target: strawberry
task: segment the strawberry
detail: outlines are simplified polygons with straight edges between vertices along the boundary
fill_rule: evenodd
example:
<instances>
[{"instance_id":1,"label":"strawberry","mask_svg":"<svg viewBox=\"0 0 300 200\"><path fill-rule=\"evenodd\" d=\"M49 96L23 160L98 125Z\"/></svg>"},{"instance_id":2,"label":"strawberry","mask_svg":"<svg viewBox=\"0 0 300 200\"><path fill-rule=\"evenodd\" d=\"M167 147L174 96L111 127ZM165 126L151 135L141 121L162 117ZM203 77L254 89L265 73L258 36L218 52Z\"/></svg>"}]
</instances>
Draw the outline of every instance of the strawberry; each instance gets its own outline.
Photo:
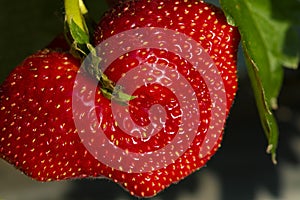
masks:
<instances>
[{"instance_id":1,"label":"strawberry","mask_svg":"<svg viewBox=\"0 0 300 200\"><path fill-rule=\"evenodd\" d=\"M141 197L151 197L199 169L214 155L221 143L222 135L209 135L213 129L210 125L214 108L209 86L204 77L184 58L172 51L146 48L131 51L115 60L103 71L108 78L115 83L127 76L130 81L119 82L125 92L134 96L125 106L108 99L102 90L106 86L100 84L81 68L81 63L70 54L46 49L28 57L11 73L0 87L0 157L15 166L27 175L39 181L63 180L72 178L99 177L108 178L120 184L133 195ZM224 85L226 107L224 113L228 114L237 89L236 66L236 55L239 38L237 29L227 24L224 14L216 7L200 1L170 0L135 0L122 3L115 7L103 17L96 28L94 39L95 45L99 45L107 39L125 31L146 27L165 28L180 32L200 43L217 67ZM186 82L175 81L171 87L165 87L169 83L167 79L160 79L161 83L148 81L154 76L167 73L185 76ZM146 157L170 145L174 148L188 146L181 154L173 151L165 152L153 159ZM184 98L190 113L183 113L180 98ZM185 116L193 115L194 110L200 110L200 116L185 119ZM195 131L195 138L190 138L183 134ZM213 144L209 144L208 137L217 137ZM186 126L183 131L182 121L187 121ZM192 86L185 92L186 83ZM202 149L208 149L207 154L202 154ZM136 165L142 166L141 170L135 170ZM133 77L129 76L131 71L135 72ZM95 133L103 132L105 137ZM118 154L117 149L122 149L122 153ZM133 155L133 160L126 159ZM173 140L178 142L172 145ZM138 80L143 80L142 85Z\"/></svg>"},{"instance_id":2,"label":"strawberry","mask_svg":"<svg viewBox=\"0 0 300 200\"><path fill-rule=\"evenodd\" d=\"M38 180L45 181L52 179L59 179L65 177L64 173L73 173L67 163L75 165L74 161L67 161L74 152L78 143L76 139L76 130L72 120L71 97L75 77L80 65L80 62L67 53L56 52L45 49L30 56L21 64L16 68L12 72L0 87L1 127L0 157L1 157L14 165L26 174Z\"/></svg>"},{"instance_id":3,"label":"strawberry","mask_svg":"<svg viewBox=\"0 0 300 200\"><path fill-rule=\"evenodd\" d=\"M110 37L127 30L144 27L155 27L166 28L184 33L200 43L203 48L207 51L217 66L223 77L228 97L228 107L230 108L237 88L236 67L236 55L240 37L237 28L229 25L221 9L202 1L194 0L187 1L185 0L178 0L174 1L168 0L160 0L156 1L148 0L134 0L132 1L126 1L116 6L101 19L95 31L94 36L95 45L99 44ZM127 56L128 60L136 58L134 52ZM123 68L124 64L122 64L122 72L127 70ZM110 77L114 81L118 81L114 77ZM118 62L125 63L123 60ZM121 72L117 74L123 74Z\"/></svg>"},{"instance_id":4,"label":"strawberry","mask_svg":"<svg viewBox=\"0 0 300 200\"><path fill-rule=\"evenodd\" d=\"M132 1L126 1L116 6L102 18L97 27L94 34L94 38L95 46L105 43L108 39L127 31L139 29L147 27L164 28L182 33L198 42L204 48L216 65L222 77L227 97L227 107L226 114L228 114L236 93L237 87L236 67L237 51L240 38L237 28L230 26L227 22L223 12L218 8L202 1L192 0L188 1L184 0L134 0ZM211 103L207 86L204 80L197 73L193 73L191 64L176 55L169 49L165 51L149 48L145 48L129 52L112 62L105 72L109 79L116 82L132 70L134 70L140 66L147 66L149 71L153 70L153 66L166 66L172 69L176 69L188 79L198 97L199 107L201 111L201 118L199 121L198 133L188 150L176 160L165 168L157 170L147 173L125 174L126 179L117 180L133 194L139 196L148 197L154 195L171 184L177 182L203 166L216 151L220 144L223 136L221 135L205 157L199 156L200 149L203 145L204 135L208 133L209 126ZM133 77L133 80L128 79L131 84L126 84L126 88L131 91L138 90L135 94L137 98L131 101L131 105L137 110L132 111L132 119L141 126L150 123L147 120L150 105L159 104L167 108L172 107L171 99L176 98L162 87L145 83L141 87L135 82ZM178 130L178 121L170 116L176 116L177 108L173 108L167 116L170 125L168 131L163 132L160 138L160 132L146 142L136 140L124 145L132 147L130 151L150 152L162 148L173 139L172 133ZM130 142L130 137L122 135L118 138L114 133L117 142L121 143L124 137ZM194 80L199 80L193 86Z\"/></svg>"}]
</instances>

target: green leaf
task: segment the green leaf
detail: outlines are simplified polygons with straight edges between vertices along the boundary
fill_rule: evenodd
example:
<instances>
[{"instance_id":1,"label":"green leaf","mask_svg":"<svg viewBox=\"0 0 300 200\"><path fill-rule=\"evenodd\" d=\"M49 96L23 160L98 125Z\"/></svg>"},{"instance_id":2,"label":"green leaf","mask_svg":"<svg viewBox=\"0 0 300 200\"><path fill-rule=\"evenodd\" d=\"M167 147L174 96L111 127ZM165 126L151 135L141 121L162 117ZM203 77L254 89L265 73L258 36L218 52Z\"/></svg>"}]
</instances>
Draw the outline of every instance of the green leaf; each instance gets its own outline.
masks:
<instances>
[{"instance_id":1,"label":"green leaf","mask_svg":"<svg viewBox=\"0 0 300 200\"><path fill-rule=\"evenodd\" d=\"M76 24L73 19L71 19L71 23L69 24L70 32L74 41L78 43L79 44L85 44L89 43L89 35Z\"/></svg>"},{"instance_id":2,"label":"green leaf","mask_svg":"<svg viewBox=\"0 0 300 200\"><path fill-rule=\"evenodd\" d=\"M276 11L272 0L221 0L221 5L227 16L230 16L241 33L243 49L247 60L248 71L254 92L263 128L267 136L269 143L268 152L272 154L273 160L275 163L275 158L278 139L278 127L274 116L271 109L277 109L277 99L282 85L283 75L283 65L290 68L296 68L299 62L299 38L293 30L293 21L295 17L275 18ZM289 7L287 1L286 0L285 7ZM284 13L288 14L288 10Z\"/></svg>"},{"instance_id":3,"label":"green leaf","mask_svg":"<svg viewBox=\"0 0 300 200\"><path fill-rule=\"evenodd\" d=\"M261 120L262 126L264 130L268 140L267 154L268 153L272 155L272 160L274 164L277 163L276 158L276 151L278 144L279 132L277 123L275 118L271 110L271 107L272 103L268 103L267 99L266 98L265 92L259 72L259 69L255 62L251 59L247 53L245 50L246 62L248 69L248 73L251 81L254 94L256 100L256 104L259 111L259 115ZM277 99L273 99L274 102Z\"/></svg>"}]
</instances>

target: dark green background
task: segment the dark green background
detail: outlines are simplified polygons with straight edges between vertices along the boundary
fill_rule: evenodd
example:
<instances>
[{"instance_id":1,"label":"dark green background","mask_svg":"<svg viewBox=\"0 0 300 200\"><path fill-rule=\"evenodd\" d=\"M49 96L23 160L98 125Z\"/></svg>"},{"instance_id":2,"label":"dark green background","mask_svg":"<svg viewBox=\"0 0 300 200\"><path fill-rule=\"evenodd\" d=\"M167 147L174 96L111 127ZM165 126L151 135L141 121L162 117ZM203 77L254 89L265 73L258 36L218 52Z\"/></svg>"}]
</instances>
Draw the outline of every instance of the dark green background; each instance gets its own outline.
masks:
<instances>
[{"instance_id":1,"label":"dark green background","mask_svg":"<svg viewBox=\"0 0 300 200\"><path fill-rule=\"evenodd\" d=\"M23 0L25 1L17 0L0 0L0 82L2 82L9 72L26 57L31 54L44 47L58 34L63 31L63 0ZM98 20L107 7L103 0L85 0L87 5L93 18Z\"/></svg>"}]
</instances>

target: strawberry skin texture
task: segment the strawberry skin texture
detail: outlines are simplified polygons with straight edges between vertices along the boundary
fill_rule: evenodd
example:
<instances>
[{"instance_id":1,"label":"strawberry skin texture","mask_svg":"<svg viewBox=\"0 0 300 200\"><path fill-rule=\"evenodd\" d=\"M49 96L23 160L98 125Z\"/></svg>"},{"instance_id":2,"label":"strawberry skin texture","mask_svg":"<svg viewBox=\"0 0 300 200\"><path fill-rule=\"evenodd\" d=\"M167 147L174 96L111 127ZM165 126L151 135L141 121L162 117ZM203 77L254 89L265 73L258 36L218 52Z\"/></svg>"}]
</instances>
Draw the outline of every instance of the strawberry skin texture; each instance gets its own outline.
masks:
<instances>
[{"instance_id":1,"label":"strawberry skin texture","mask_svg":"<svg viewBox=\"0 0 300 200\"><path fill-rule=\"evenodd\" d=\"M95 46L99 44L103 41L121 32L143 27L154 27L165 28L181 32L189 36L201 44L213 60L221 74L225 87L227 98L227 115L233 103L237 88L237 70L236 65L238 44L240 40L240 36L236 27L230 26L227 22L223 12L219 8L201 1L189 0L134 0L132 1L126 1L116 6L101 19L95 31L94 38ZM136 67L146 63L150 64L153 63L170 66L175 66L181 74L185 74L187 79L189 80L201 80L195 86L193 81L191 83L198 96L199 106L201 112L201 123L198 129L198 134L188 150L181 157L165 168L150 173L132 174L126 174L127 180L134 180L135 183L125 181L122 185L130 191L132 195L147 197L152 196L170 185L177 182L205 165L205 164L217 150L221 146L222 134L208 155L203 157L199 156L199 149L203 142L204 136L207 132L211 105L209 100L209 94L204 81L199 75L191 73L187 75L187 71L192 72L192 66L181 58L178 58L171 53L153 49L145 49L130 52L113 62L105 72L110 79L116 82L125 74ZM164 98L159 98L149 92L148 94L144 94L145 99L159 99L162 103ZM147 144L141 145L139 149L146 152ZM170 127L175 128L176 122L170 122ZM165 133L165 138L156 139L155 141L161 141L169 136ZM144 115L137 114L137 119L142 119ZM135 85L133 80L128 87ZM139 102L136 98L131 103ZM161 88L157 96L163 91ZM151 103L157 103L157 100Z\"/></svg>"},{"instance_id":2,"label":"strawberry skin texture","mask_svg":"<svg viewBox=\"0 0 300 200\"><path fill-rule=\"evenodd\" d=\"M228 97L228 107L232 105L237 88L236 63L238 45L240 40L240 36L237 28L229 25L226 21L223 11L216 7L203 1L191 0L135 0L131 1L126 1L115 7L102 18L95 31L94 37L95 45L99 44L106 39L121 32L141 27L153 27L166 28L184 33L200 43L203 48L207 51L215 63L221 73L225 83L225 87ZM133 53L130 58L135 59L136 55ZM115 78L109 77L113 80Z\"/></svg>"},{"instance_id":3,"label":"strawberry skin texture","mask_svg":"<svg viewBox=\"0 0 300 200\"><path fill-rule=\"evenodd\" d=\"M9 76L0 87L0 119L1 123L0 142L0 157L12 164L29 176L41 181L48 181L56 179L64 179L72 174L81 176L77 171L69 170L77 165L72 158L72 154L75 158L77 153L84 155L80 148L77 150L77 146L81 147L72 118L71 101L73 84L80 62L68 54L64 53L55 52L45 49L25 59L23 63L13 70Z\"/></svg>"},{"instance_id":4,"label":"strawberry skin texture","mask_svg":"<svg viewBox=\"0 0 300 200\"><path fill-rule=\"evenodd\" d=\"M111 109L111 102L107 99L97 90L95 98L89 95L94 83L90 76L81 71L79 75L84 85L76 85L75 79L81 63L70 54L46 50L42 50L24 60L8 77L0 87L0 157L13 165L29 176L40 181L62 180L71 178L100 177L107 178L121 185L133 195L141 197L151 197L199 169L211 158L220 146L222 135L206 157L199 156L199 148L202 144L209 125L210 109L211 105L208 90L203 79L197 73L192 71L192 66L173 54L154 50L135 51L113 62L105 72L110 79L116 82L124 74L140 64L147 63L155 63L166 65L171 68L177 68L179 72L188 77L197 95L201 112L201 123L198 128L198 133L187 151L172 163L163 168L149 172L139 173L130 173L107 166L96 159L84 146L76 130L73 113L78 116L84 116L91 108L86 104L91 98L97 102L95 110L101 121L100 125L109 140L117 146L136 152L145 152L160 149L174 137L171 133L176 132L179 127L178 119L171 117L180 112L177 107L172 106L174 97L169 90L154 84L136 88L136 98L129 102L130 113L133 121L142 126L147 124L149 107L154 104L159 104L170 109L167 115L166 127L147 141L139 140L123 132L115 122ZM227 24L224 14L217 8L200 1L194 1L141 0L121 3L105 15L96 28L94 40L96 45L100 43L107 38L124 31L139 27L160 27L179 31L188 35L201 44L214 61L220 72L225 86L227 97L227 115L233 102L237 87L236 68L236 54L239 41L239 35L237 29ZM74 86L79 87L78 94L72 95ZM77 107L72 107L72 101L76 102ZM135 87L134 81L130 86Z\"/></svg>"},{"instance_id":5,"label":"strawberry skin texture","mask_svg":"<svg viewBox=\"0 0 300 200\"><path fill-rule=\"evenodd\" d=\"M79 73L80 61L75 58L70 54L44 49L26 58L19 66L15 68L1 85L0 90L0 158L2 158L14 166L27 175L39 181L46 181L63 180L73 178L96 177L112 177L112 169L102 164L90 154L83 144L77 132L74 122L74 115L85 113L89 108L85 103L89 96L90 88L95 89L91 76L83 72ZM109 106L109 100L103 97L98 89L95 98L102 101L105 105ZM75 77L79 74L82 85L76 85ZM74 88L81 92L73 97ZM76 102L77 107L72 109L72 101ZM104 114L103 118L110 118Z\"/></svg>"}]
</instances>

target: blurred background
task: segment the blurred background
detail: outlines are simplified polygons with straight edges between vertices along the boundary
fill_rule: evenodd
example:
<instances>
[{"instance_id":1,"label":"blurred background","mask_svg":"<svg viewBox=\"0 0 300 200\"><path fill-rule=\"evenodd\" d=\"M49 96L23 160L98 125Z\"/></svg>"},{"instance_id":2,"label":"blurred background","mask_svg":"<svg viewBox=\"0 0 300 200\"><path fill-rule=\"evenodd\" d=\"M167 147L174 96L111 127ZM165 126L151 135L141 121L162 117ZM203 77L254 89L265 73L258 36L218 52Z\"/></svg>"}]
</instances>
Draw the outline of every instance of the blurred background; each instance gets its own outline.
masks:
<instances>
[{"instance_id":1,"label":"blurred background","mask_svg":"<svg viewBox=\"0 0 300 200\"><path fill-rule=\"evenodd\" d=\"M240 52L239 71L239 89L236 100L228 120L222 146L218 152L206 166L179 183L170 187L152 200L165 200L169 199L177 200L300 200L300 74L300 70L286 70L284 84L279 101L280 108L276 113L279 122L280 132L280 139L278 153L279 164L274 167L269 156L265 152L267 144L258 116L250 84L246 73L242 55ZM44 47L63 29L63 1L59 0L46 1L42 0L10 1L0 0L0 82L2 82L9 72L27 56ZM131 200L135 199L117 185L107 180L80 180L44 183L34 181L19 172L2 160L0 160L0 200L94 200L98 199L121 200ZM103 0L85 0L87 6L95 19L99 19L107 7Z\"/></svg>"}]
</instances>

